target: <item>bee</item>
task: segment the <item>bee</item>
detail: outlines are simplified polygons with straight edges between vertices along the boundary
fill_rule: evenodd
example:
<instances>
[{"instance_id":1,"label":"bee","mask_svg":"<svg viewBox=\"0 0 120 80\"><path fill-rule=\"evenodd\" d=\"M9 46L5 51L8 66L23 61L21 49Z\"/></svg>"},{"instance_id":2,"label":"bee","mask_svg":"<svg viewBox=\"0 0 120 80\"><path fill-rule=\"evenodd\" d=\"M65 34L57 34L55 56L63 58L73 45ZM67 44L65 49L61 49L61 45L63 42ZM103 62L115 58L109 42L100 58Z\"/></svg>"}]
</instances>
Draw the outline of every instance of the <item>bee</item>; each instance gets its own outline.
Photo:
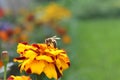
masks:
<instances>
[{"instance_id":1,"label":"bee","mask_svg":"<svg viewBox=\"0 0 120 80\"><path fill-rule=\"evenodd\" d=\"M45 40L45 44L46 42L47 46L53 46L55 49L57 45L57 41L55 41L60 39L61 38L54 36L46 39Z\"/></svg>"}]
</instances>

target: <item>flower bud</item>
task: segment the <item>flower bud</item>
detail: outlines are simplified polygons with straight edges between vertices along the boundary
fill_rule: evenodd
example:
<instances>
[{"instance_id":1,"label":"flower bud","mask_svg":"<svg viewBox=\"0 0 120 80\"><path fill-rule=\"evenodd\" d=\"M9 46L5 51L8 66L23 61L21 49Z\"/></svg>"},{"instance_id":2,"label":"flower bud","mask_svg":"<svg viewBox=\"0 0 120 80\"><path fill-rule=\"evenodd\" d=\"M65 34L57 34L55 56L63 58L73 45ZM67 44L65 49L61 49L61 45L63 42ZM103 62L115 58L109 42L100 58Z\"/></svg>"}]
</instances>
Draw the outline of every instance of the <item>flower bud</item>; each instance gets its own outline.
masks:
<instances>
[{"instance_id":1,"label":"flower bud","mask_svg":"<svg viewBox=\"0 0 120 80\"><path fill-rule=\"evenodd\" d=\"M1 55L1 59L3 63L3 64L7 64L9 62L9 58L8 51L2 51Z\"/></svg>"}]
</instances>

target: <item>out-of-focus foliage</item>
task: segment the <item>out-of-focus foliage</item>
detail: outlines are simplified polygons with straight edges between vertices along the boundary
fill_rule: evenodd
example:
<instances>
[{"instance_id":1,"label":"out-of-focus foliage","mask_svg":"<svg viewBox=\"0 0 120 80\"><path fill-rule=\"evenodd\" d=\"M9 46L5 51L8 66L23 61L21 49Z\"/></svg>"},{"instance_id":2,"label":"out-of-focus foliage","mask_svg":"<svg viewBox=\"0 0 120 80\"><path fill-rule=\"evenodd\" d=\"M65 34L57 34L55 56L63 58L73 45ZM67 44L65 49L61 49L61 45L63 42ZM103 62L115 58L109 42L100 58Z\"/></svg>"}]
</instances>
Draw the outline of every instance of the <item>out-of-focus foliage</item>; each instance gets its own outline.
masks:
<instances>
[{"instance_id":1,"label":"out-of-focus foliage","mask_svg":"<svg viewBox=\"0 0 120 80\"><path fill-rule=\"evenodd\" d=\"M75 80L73 79L82 80L119 80L120 78L119 73L120 75L120 63L119 65L120 59L120 49L119 51L120 45L120 36L119 38L120 32L120 19L113 18L109 19L109 18L107 19L98 19L80 20L79 25L81 27L75 27L75 26L71 28L72 30L70 31L72 35L72 37L73 43L71 47L70 45L71 52L70 57L72 64L71 62L71 66L69 70L64 73L66 73L64 76L63 80Z\"/></svg>"},{"instance_id":2,"label":"out-of-focus foliage","mask_svg":"<svg viewBox=\"0 0 120 80\"><path fill-rule=\"evenodd\" d=\"M93 18L100 17L98 18L105 17L115 17L120 16L120 0L77 0L75 1L71 0L67 0L65 4L65 5L69 6L69 7L72 11L74 15L75 16L81 18ZM64 4L64 1L63 2Z\"/></svg>"}]
</instances>

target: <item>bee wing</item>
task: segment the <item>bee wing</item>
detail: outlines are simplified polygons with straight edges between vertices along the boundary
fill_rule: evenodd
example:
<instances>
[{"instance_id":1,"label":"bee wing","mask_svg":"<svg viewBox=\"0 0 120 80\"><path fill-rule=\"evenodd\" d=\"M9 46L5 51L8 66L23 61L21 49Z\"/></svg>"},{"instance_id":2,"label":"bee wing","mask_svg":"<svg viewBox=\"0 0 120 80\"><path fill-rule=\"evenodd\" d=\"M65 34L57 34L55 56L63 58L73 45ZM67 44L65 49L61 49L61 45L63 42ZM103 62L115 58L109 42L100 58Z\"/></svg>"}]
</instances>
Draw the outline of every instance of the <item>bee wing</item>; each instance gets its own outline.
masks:
<instances>
[{"instance_id":1,"label":"bee wing","mask_svg":"<svg viewBox=\"0 0 120 80\"><path fill-rule=\"evenodd\" d=\"M56 35L52 37L52 38L56 38Z\"/></svg>"},{"instance_id":2,"label":"bee wing","mask_svg":"<svg viewBox=\"0 0 120 80\"><path fill-rule=\"evenodd\" d=\"M58 37L56 37L56 34L55 36L51 37L57 40L61 39Z\"/></svg>"},{"instance_id":3,"label":"bee wing","mask_svg":"<svg viewBox=\"0 0 120 80\"><path fill-rule=\"evenodd\" d=\"M54 39L58 40L62 38L57 37Z\"/></svg>"}]
</instances>

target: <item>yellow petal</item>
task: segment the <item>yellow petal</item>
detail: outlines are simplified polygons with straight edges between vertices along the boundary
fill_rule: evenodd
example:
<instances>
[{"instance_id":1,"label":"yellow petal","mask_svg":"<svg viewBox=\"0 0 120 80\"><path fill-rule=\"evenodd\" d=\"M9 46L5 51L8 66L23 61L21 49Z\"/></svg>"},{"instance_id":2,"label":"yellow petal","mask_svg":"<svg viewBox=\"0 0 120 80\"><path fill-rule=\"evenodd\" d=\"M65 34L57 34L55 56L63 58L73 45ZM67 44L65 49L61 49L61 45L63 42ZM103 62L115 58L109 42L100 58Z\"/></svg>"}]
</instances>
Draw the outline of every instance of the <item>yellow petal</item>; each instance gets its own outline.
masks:
<instances>
[{"instance_id":1,"label":"yellow petal","mask_svg":"<svg viewBox=\"0 0 120 80\"><path fill-rule=\"evenodd\" d=\"M23 79L21 80L31 80L29 76L22 76Z\"/></svg>"},{"instance_id":2,"label":"yellow petal","mask_svg":"<svg viewBox=\"0 0 120 80\"><path fill-rule=\"evenodd\" d=\"M56 65L60 73L62 74L62 70L63 71L61 62L58 58L56 61Z\"/></svg>"},{"instance_id":3,"label":"yellow petal","mask_svg":"<svg viewBox=\"0 0 120 80\"><path fill-rule=\"evenodd\" d=\"M30 68L33 74L34 73L41 74L42 73L45 66L45 62L43 61L34 61L30 64Z\"/></svg>"},{"instance_id":4,"label":"yellow petal","mask_svg":"<svg viewBox=\"0 0 120 80\"><path fill-rule=\"evenodd\" d=\"M30 77L28 76L17 76L13 79L16 80L30 80Z\"/></svg>"},{"instance_id":5,"label":"yellow petal","mask_svg":"<svg viewBox=\"0 0 120 80\"><path fill-rule=\"evenodd\" d=\"M28 50L29 49L36 50L38 48L31 45L27 45L24 47Z\"/></svg>"},{"instance_id":6,"label":"yellow petal","mask_svg":"<svg viewBox=\"0 0 120 80\"><path fill-rule=\"evenodd\" d=\"M68 57L66 53L61 53L60 55L64 57Z\"/></svg>"},{"instance_id":7,"label":"yellow petal","mask_svg":"<svg viewBox=\"0 0 120 80\"><path fill-rule=\"evenodd\" d=\"M61 64L61 68L60 69L64 70L68 68L69 67L69 63L64 61L65 60L59 59Z\"/></svg>"},{"instance_id":8,"label":"yellow petal","mask_svg":"<svg viewBox=\"0 0 120 80\"><path fill-rule=\"evenodd\" d=\"M21 63L20 71L25 70L25 67L28 63L29 65L32 60L28 59L26 61L25 59L23 63Z\"/></svg>"},{"instance_id":9,"label":"yellow petal","mask_svg":"<svg viewBox=\"0 0 120 80\"><path fill-rule=\"evenodd\" d=\"M58 58L62 60L66 63L70 63L69 58L68 58L66 54L66 56L64 55L60 55L62 54L58 55Z\"/></svg>"},{"instance_id":10,"label":"yellow petal","mask_svg":"<svg viewBox=\"0 0 120 80\"><path fill-rule=\"evenodd\" d=\"M37 55L37 53L35 53L35 52L31 50L26 50L28 51L25 51L24 55L27 59L28 58L34 59Z\"/></svg>"},{"instance_id":11,"label":"yellow petal","mask_svg":"<svg viewBox=\"0 0 120 80\"><path fill-rule=\"evenodd\" d=\"M48 62L53 62L52 58L49 56L43 55L39 55L41 56L37 56L36 59L37 60L44 60Z\"/></svg>"},{"instance_id":12,"label":"yellow petal","mask_svg":"<svg viewBox=\"0 0 120 80\"><path fill-rule=\"evenodd\" d=\"M64 53L66 51L60 50L51 49L47 49L46 48L45 53L53 54L51 55L57 55L61 53Z\"/></svg>"},{"instance_id":13,"label":"yellow petal","mask_svg":"<svg viewBox=\"0 0 120 80\"><path fill-rule=\"evenodd\" d=\"M6 80L31 80L29 76L16 76L12 75Z\"/></svg>"},{"instance_id":14,"label":"yellow petal","mask_svg":"<svg viewBox=\"0 0 120 80\"><path fill-rule=\"evenodd\" d=\"M17 47L17 53L21 53L20 54L24 52L26 50L33 49L31 50L36 50L38 48L31 45L26 45L22 43L19 43Z\"/></svg>"},{"instance_id":15,"label":"yellow petal","mask_svg":"<svg viewBox=\"0 0 120 80\"><path fill-rule=\"evenodd\" d=\"M25 49L25 45L21 43L19 43L17 47L17 53L20 53L24 51Z\"/></svg>"},{"instance_id":16,"label":"yellow petal","mask_svg":"<svg viewBox=\"0 0 120 80\"><path fill-rule=\"evenodd\" d=\"M44 69L44 72L48 78L53 78L57 79L57 74L54 64L50 64L46 63L46 65Z\"/></svg>"},{"instance_id":17,"label":"yellow petal","mask_svg":"<svg viewBox=\"0 0 120 80\"><path fill-rule=\"evenodd\" d=\"M62 50L56 50L54 51L50 52L57 55L61 53L62 53L66 52Z\"/></svg>"},{"instance_id":18,"label":"yellow petal","mask_svg":"<svg viewBox=\"0 0 120 80\"><path fill-rule=\"evenodd\" d=\"M57 59L56 61L56 65L60 73L62 74L63 71L69 67L69 63L71 62L65 62L65 61L61 59Z\"/></svg>"}]
</instances>

